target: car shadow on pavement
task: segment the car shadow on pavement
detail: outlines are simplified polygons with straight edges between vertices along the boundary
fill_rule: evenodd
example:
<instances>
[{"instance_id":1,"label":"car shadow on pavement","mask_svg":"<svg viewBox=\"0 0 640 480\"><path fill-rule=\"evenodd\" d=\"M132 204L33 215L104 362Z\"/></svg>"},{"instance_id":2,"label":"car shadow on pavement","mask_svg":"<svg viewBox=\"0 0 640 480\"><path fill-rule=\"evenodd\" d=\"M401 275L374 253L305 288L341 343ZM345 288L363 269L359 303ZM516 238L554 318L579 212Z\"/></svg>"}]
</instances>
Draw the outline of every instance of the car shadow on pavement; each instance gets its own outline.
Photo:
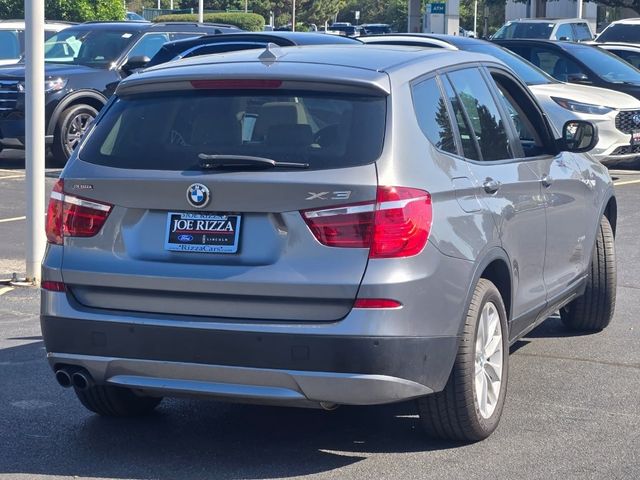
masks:
<instances>
[{"instance_id":1,"label":"car shadow on pavement","mask_svg":"<svg viewBox=\"0 0 640 480\"><path fill-rule=\"evenodd\" d=\"M458 444L428 441L422 434L413 402L373 407L341 407L334 411L226 404L207 400L165 399L156 412L146 417L134 419L106 419L91 414L82 407L71 390L62 388L57 385L45 359L43 342L36 342L0 350L0 405L4 405L0 412L0 475L8 474L155 479L234 478L251 479L286 477L325 472L360 462L375 453L413 452L456 448Z\"/></svg>"}]
</instances>

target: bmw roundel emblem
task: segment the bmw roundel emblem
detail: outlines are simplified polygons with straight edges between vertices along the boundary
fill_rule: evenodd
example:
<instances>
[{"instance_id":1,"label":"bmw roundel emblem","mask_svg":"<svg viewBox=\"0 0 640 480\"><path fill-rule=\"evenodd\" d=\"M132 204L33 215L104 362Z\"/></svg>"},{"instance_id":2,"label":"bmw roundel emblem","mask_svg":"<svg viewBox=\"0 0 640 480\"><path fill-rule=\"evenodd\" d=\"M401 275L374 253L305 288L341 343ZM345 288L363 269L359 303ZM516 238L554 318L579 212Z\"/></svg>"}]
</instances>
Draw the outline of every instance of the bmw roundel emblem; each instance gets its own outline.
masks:
<instances>
[{"instance_id":1,"label":"bmw roundel emblem","mask_svg":"<svg viewBox=\"0 0 640 480\"><path fill-rule=\"evenodd\" d=\"M211 197L209 188L204 185L199 183L195 183L190 186L187 190L187 200L190 205L196 208L204 208L209 202Z\"/></svg>"},{"instance_id":2,"label":"bmw roundel emblem","mask_svg":"<svg viewBox=\"0 0 640 480\"><path fill-rule=\"evenodd\" d=\"M639 114L635 114L634 116L633 114L632 121L633 121L635 125L640 125L640 116Z\"/></svg>"}]
</instances>

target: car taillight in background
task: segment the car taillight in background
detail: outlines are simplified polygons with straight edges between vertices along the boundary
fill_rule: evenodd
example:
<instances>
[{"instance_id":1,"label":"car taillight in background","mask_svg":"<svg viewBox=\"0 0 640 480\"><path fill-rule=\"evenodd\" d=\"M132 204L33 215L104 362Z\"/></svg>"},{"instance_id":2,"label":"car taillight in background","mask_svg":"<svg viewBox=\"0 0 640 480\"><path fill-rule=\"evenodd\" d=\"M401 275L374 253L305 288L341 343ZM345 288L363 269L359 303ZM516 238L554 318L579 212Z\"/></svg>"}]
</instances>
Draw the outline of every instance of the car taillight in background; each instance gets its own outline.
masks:
<instances>
[{"instance_id":1,"label":"car taillight in background","mask_svg":"<svg viewBox=\"0 0 640 480\"><path fill-rule=\"evenodd\" d=\"M428 240L432 222L432 210L431 197L428 192L414 188L384 186L377 189L377 198L375 202L360 203L321 209L308 210L301 212L305 221L318 241L326 246L348 248L370 248L369 258L397 258L413 256L421 252Z\"/></svg>"},{"instance_id":2,"label":"car taillight in background","mask_svg":"<svg viewBox=\"0 0 640 480\"><path fill-rule=\"evenodd\" d=\"M64 192L64 180L60 179L56 183L51 194L47 213L46 226L46 233L48 242L53 244L62 245L64 237L92 237L99 232L109 215L113 205L106 204L69 195Z\"/></svg>"}]
</instances>

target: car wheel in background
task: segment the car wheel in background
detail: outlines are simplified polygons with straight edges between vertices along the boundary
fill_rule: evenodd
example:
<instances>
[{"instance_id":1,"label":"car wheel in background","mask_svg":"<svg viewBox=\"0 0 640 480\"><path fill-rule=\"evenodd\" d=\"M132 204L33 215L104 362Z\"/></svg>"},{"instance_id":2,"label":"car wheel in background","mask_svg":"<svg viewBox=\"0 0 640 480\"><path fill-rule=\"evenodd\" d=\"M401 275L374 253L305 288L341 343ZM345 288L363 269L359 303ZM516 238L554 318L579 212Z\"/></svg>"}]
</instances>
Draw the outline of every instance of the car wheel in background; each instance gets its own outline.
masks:
<instances>
[{"instance_id":1,"label":"car wheel in background","mask_svg":"<svg viewBox=\"0 0 640 480\"><path fill-rule=\"evenodd\" d=\"M64 165L79 142L83 135L96 117L98 113L96 109L88 105L78 104L70 107L63 111L59 119L55 129L52 150L55 166L64 166Z\"/></svg>"},{"instance_id":2,"label":"car wheel in background","mask_svg":"<svg viewBox=\"0 0 640 480\"><path fill-rule=\"evenodd\" d=\"M443 391L418 399L418 408L422 425L430 436L451 440L464 441L478 441L486 438L496 429L503 409L508 375L508 356L509 352L506 310L501 295L493 283L485 279L480 279L476 287L468 310L458 353L448 381Z\"/></svg>"}]
</instances>

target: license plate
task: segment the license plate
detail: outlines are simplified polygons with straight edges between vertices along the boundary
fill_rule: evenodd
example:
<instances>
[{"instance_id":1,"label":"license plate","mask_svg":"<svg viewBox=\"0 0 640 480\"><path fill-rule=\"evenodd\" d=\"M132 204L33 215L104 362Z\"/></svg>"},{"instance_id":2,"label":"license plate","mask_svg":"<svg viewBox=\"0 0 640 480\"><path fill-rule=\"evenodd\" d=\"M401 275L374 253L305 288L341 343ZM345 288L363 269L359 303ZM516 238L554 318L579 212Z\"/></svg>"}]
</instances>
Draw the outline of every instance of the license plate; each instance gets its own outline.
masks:
<instances>
[{"instance_id":1,"label":"license plate","mask_svg":"<svg viewBox=\"0 0 640 480\"><path fill-rule=\"evenodd\" d=\"M165 249L170 251L211 253L237 253L238 249L241 215L231 215L169 212L167 218L167 227Z\"/></svg>"},{"instance_id":2,"label":"license plate","mask_svg":"<svg viewBox=\"0 0 640 480\"><path fill-rule=\"evenodd\" d=\"M640 143L640 130L635 130L637 131L632 131L631 138L631 144L632 146L639 145Z\"/></svg>"}]
</instances>

